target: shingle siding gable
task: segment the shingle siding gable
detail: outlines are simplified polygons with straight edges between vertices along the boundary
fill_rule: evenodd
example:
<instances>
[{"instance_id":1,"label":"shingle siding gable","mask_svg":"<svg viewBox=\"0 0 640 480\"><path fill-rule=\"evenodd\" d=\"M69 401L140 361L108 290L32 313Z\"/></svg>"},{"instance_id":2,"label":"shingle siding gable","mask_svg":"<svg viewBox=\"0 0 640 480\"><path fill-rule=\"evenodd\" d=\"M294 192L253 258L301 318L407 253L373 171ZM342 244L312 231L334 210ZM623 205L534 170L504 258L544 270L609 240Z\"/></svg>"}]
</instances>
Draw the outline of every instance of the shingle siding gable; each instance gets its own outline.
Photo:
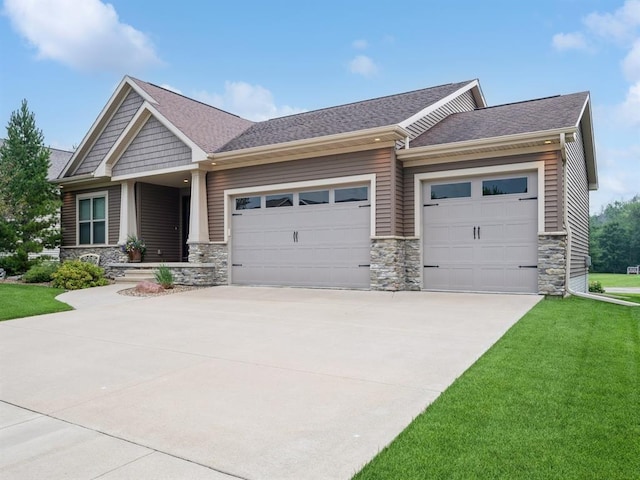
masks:
<instances>
[{"instance_id":1,"label":"shingle siding gable","mask_svg":"<svg viewBox=\"0 0 640 480\"><path fill-rule=\"evenodd\" d=\"M92 173L102 161L142 104L144 99L134 91L131 90L99 136L95 143L84 159L71 175L78 175Z\"/></svg>"},{"instance_id":2,"label":"shingle siding gable","mask_svg":"<svg viewBox=\"0 0 640 480\"><path fill-rule=\"evenodd\" d=\"M180 140L154 117L152 116L147 121L135 138L112 169L112 175L116 176L187 165L191 163L191 149Z\"/></svg>"}]
</instances>

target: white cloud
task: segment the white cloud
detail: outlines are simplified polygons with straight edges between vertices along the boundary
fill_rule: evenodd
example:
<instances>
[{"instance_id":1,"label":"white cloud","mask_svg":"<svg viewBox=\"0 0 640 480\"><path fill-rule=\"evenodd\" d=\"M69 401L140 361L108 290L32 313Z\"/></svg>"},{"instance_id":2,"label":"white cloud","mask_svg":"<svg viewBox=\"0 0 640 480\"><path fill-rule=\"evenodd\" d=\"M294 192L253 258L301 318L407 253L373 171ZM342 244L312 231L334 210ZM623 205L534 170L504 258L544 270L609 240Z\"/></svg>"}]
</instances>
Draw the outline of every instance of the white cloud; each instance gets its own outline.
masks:
<instances>
[{"instance_id":1,"label":"white cloud","mask_svg":"<svg viewBox=\"0 0 640 480\"><path fill-rule=\"evenodd\" d=\"M622 120L632 125L636 125L640 126L640 80L629 88L625 100L618 108L618 112ZM638 162L640 163L640 158L638 158Z\"/></svg>"},{"instance_id":2,"label":"white cloud","mask_svg":"<svg viewBox=\"0 0 640 480\"><path fill-rule=\"evenodd\" d=\"M636 39L630 51L627 55L623 61L623 70L628 79L633 82L640 81L640 37Z\"/></svg>"},{"instance_id":3,"label":"white cloud","mask_svg":"<svg viewBox=\"0 0 640 480\"><path fill-rule=\"evenodd\" d=\"M195 98L245 118L256 121L261 121L273 118L307 111L297 107L292 107L287 105L277 106L274 101L273 94L267 89L259 85L252 85L246 82L238 81L240 82L225 82L225 90L223 94L211 93L204 91L196 92Z\"/></svg>"},{"instance_id":4,"label":"white cloud","mask_svg":"<svg viewBox=\"0 0 640 480\"><path fill-rule=\"evenodd\" d=\"M368 47L368 43L366 40L362 39L357 39L352 42L352 46L353 48L362 50L367 48Z\"/></svg>"},{"instance_id":5,"label":"white cloud","mask_svg":"<svg viewBox=\"0 0 640 480\"><path fill-rule=\"evenodd\" d=\"M353 73L362 75L366 77L371 76L377 72L378 68L371 58L367 56L363 55L358 55L349 62L349 70Z\"/></svg>"},{"instance_id":6,"label":"white cloud","mask_svg":"<svg viewBox=\"0 0 640 480\"><path fill-rule=\"evenodd\" d=\"M558 33L553 36L552 40L552 44L556 49L561 51L574 49L583 50L587 50L587 43L585 37L580 33Z\"/></svg>"},{"instance_id":7,"label":"white cloud","mask_svg":"<svg viewBox=\"0 0 640 480\"><path fill-rule=\"evenodd\" d=\"M640 0L627 0L624 5L613 13L591 13L584 19L584 23L591 32L602 37L619 42L627 42L635 36L635 29L640 23Z\"/></svg>"},{"instance_id":8,"label":"white cloud","mask_svg":"<svg viewBox=\"0 0 640 480\"><path fill-rule=\"evenodd\" d=\"M148 37L128 24L121 23L113 6L97 0L4 0L4 13L9 17L14 28L35 47L39 58L54 60L79 70L100 71L108 71L120 74L129 71L138 71L145 67L161 63Z\"/></svg>"}]
</instances>

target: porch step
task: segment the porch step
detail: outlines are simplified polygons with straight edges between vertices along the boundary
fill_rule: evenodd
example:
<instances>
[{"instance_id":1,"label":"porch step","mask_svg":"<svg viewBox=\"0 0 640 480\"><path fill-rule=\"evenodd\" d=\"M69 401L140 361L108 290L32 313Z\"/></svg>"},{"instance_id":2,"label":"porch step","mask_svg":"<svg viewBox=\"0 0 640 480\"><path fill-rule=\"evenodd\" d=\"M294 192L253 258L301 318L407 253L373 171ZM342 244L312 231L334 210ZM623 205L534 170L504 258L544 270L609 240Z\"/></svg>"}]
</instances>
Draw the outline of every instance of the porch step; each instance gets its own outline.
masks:
<instances>
[{"instance_id":1,"label":"porch step","mask_svg":"<svg viewBox=\"0 0 640 480\"><path fill-rule=\"evenodd\" d=\"M115 278L116 283L137 283L143 281L155 281L155 270L147 268L137 268L135 269L129 269L124 271L125 275L120 277Z\"/></svg>"}]
</instances>

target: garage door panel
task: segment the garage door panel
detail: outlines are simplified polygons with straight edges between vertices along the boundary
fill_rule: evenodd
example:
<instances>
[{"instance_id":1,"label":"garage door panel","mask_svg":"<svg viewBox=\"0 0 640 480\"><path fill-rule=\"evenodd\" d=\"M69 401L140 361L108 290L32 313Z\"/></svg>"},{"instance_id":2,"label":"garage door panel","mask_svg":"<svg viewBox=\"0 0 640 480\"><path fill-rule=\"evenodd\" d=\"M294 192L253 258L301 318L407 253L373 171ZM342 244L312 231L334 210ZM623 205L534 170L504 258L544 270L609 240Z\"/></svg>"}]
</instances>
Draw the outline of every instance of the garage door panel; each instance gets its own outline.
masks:
<instances>
[{"instance_id":1,"label":"garage door panel","mask_svg":"<svg viewBox=\"0 0 640 480\"><path fill-rule=\"evenodd\" d=\"M240 213L232 216L231 255L232 267L232 282L238 284L367 288L370 284L368 265L370 261L370 221L371 209L367 201L308 205L297 205L294 196L294 206L257 209Z\"/></svg>"},{"instance_id":2,"label":"garage door panel","mask_svg":"<svg viewBox=\"0 0 640 480\"><path fill-rule=\"evenodd\" d=\"M429 289L510 292L537 292L537 273L535 269L519 268L533 266L537 264L537 200L519 200L536 196L537 173L517 173L517 177L528 176L528 194L505 193L483 196L482 183L485 179L507 178L511 175L495 175L491 177L473 177L451 180L456 183L469 182L471 186L471 198L457 198L429 199L431 182L423 185L424 203L434 205L423 208L423 263L428 266L439 265L439 269L423 267L423 287ZM438 184L446 183L446 180L437 180Z\"/></svg>"}]
</instances>

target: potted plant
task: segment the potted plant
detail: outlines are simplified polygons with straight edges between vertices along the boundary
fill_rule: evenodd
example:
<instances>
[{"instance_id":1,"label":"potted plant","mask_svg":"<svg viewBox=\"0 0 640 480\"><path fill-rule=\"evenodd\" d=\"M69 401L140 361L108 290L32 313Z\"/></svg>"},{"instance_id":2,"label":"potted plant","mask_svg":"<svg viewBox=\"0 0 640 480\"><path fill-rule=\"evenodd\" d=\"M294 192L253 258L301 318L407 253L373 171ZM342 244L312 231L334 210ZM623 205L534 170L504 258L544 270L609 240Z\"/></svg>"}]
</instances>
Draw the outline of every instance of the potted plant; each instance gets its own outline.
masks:
<instances>
[{"instance_id":1,"label":"potted plant","mask_svg":"<svg viewBox=\"0 0 640 480\"><path fill-rule=\"evenodd\" d=\"M135 235L129 235L125 243L122 247L122 251L128 254L129 258L129 262L136 263L141 262L143 258L146 251L146 245L144 240L140 239Z\"/></svg>"}]
</instances>

